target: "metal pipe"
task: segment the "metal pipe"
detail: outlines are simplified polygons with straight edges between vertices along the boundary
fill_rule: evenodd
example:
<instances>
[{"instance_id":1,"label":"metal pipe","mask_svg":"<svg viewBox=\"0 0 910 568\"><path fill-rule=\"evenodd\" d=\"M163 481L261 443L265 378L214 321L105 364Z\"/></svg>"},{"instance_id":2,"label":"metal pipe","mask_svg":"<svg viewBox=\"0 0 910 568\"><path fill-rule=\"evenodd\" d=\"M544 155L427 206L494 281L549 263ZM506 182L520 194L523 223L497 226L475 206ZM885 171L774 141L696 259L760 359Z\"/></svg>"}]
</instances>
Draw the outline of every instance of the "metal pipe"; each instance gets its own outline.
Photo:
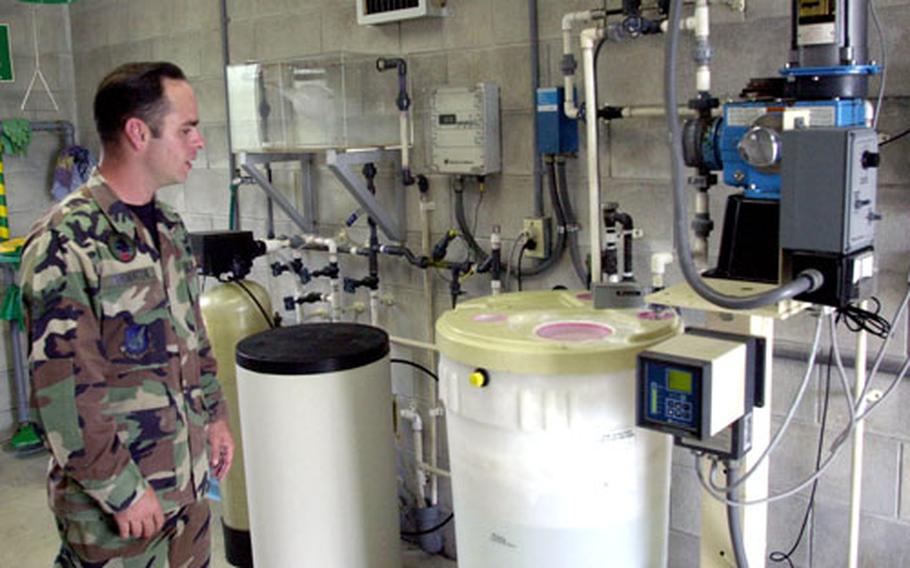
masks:
<instances>
[{"instance_id":1,"label":"metal pipe","mask_svg":"<svg viewBox=\"0 0 910 568\"><path fill-rule=\"evenodd\" d=\"M75 145L75 130L74 126L70 121L30 121L29 125L32 131L53 132L58 131L62 133L64 137L64 143L67 147Z\"/></svg>"}]
</instances>

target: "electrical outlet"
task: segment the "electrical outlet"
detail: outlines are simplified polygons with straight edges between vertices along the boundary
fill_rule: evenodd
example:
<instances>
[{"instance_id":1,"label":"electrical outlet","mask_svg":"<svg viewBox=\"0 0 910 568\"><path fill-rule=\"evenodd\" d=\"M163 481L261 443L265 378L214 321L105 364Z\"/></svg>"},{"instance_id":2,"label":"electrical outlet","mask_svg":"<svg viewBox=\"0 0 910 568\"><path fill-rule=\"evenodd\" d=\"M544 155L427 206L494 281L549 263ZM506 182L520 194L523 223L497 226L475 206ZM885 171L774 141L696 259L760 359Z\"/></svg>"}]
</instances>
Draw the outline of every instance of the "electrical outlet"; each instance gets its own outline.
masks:
<instances>
[{"instance_id":1,"label":"electrical outlet","mask_svg":"<svg viewBox=\"0 0 910 568\"><path fill-rule=\"evenodd\" d=\"M524 255L532 258L545 259L549 254L551 230L549 217L530 217L523 220L523 229L535 243L535 247L526 249Z\"/></svg>"}]
</instances>

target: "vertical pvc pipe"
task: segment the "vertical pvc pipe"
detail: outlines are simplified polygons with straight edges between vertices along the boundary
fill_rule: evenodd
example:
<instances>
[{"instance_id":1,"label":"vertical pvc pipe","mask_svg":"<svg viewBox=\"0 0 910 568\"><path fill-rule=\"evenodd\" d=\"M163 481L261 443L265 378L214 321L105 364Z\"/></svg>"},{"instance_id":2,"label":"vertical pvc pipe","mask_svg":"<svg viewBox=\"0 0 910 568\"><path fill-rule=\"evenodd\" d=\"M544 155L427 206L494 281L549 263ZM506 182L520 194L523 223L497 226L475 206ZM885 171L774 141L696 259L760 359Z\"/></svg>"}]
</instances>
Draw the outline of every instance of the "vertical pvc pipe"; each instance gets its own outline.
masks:
<instances>
[{"instance_id":1,"label":"vertical pvc pipe","mask_svg":"<svg viewBox=\"0 0 910 568\"><path fill-rule=\"evenodd\" d=\"M858 420L855 426L852 445L851 486L849 531L848 564L849 568L854 568L858 567L862 487L864 436L864 420ZM861 329L856 336L856 348L854 397L857 408L857 414L861 414L865 408L865 401L862 395L865 387L867 358L867 333ZM859 309L866 309L867 302L860 302Z\"/></svg>"},{"instance_id":2,"label":"vertical pvc pipe","mask_svg":"<svg viewBox=\"0 0 910 568\"><path fill-rule=\"evenodd\" d=\"M594 47L595 41L603 37L603 28L590 28L583 31L581 35L585 89L585 101L587 145L587 169L589 196L589 224L591 264L591 286L601 282L602 274L600 254L601 244L599 154L598 133L594 60Z\"/></svg>"}]
</instances>

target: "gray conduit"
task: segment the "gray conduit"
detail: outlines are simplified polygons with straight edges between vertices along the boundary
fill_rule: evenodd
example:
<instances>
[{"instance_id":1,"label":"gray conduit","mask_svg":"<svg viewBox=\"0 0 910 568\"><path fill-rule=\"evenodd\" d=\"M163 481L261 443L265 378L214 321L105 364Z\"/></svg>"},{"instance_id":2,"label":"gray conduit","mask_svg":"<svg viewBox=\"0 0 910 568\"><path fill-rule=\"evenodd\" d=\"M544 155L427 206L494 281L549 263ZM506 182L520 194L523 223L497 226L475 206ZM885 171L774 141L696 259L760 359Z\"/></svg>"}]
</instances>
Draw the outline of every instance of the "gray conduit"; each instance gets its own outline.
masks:
<instances>
[{"instance_id":1,"label":"gray conduit","mask_svg":"<svg viewBox=\"0 0 910 568\"><path fill-rule=\"evenodd\" d=\"M74 125L68 121L30 121L30 127L32 131L49 132L62 132L64 139L64 143L66 147L75 146L75 132Z\"/></svg>"},{"instance_id":2,"label":"gray conduit","mask_svg":"<svg viewBox=\"0 0 910 568\"><path fill-rule=\"evenodd\" d=\"M797 361L805 362L809 356L806 346L797 342L782 340L775 340L773 351L774 358L782 358ZM899 373L905 361L894 356L885 356L879 367L879 372L894 375ZM842 353L843 366L852 368L855 364L855 354L849 353ZM867 370L871 370L874 363L873 357L868 359L867 366Z\"/></svg>"},{"instance_id":3,"label":"gray conduit","mask_svg":"<svg viewBox=\"0 0 910 568\"><path fill-rule=\"evenodd\" d=\"M230 63L229 38L229 28L230 20L228 14L227 0L220 0L220 13L221 17L220 26L220 31L223 67L223 81L225 101L227 146L229 163L229 175L233 177L236 173L236 159L233 152L230 123L230 114L229 91L227 72L227 67Z\"/></svg>"},{"instance_id":4,"label":"gray conduit","mask_svg":"<svg viewBox=\"0 0 910 568\"><path fill-rule=\"evenodd\" d=\"M539 46L539 32L537 0L529 0L528 4L530 49L531 83L532 133L534 153L533 166L534 187L533 204L535 217L542 217L544 210L544 194L542 176L541 158L537 151L539 134L537 129L536 112L536 92L540 85Z\"/></svg>"}]
</instances>

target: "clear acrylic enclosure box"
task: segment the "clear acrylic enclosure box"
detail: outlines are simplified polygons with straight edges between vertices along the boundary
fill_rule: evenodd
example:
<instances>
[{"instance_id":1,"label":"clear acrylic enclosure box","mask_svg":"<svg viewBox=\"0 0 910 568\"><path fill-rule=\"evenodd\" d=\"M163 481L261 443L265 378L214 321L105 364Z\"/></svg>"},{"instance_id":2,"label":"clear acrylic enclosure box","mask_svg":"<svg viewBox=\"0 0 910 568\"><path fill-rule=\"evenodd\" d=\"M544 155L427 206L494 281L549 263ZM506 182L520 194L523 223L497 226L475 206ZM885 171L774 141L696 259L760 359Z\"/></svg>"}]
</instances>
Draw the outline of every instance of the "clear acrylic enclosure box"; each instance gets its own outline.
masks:
<instances>
[{"instance_id":1,"label":"clear acrylic enclosure box","mask_svg":"<svg viewBox=\"0 0 910 568\"><path fill-rule=\"evenodd\" d=\"M377 55L334 53L282 61L230 65L227 69L232 145L235 152L303 151L333 148L341 149L400 146L399 111L395 102L398 92L397 70L376 71Z\"/></svg>"}]
</instances>

